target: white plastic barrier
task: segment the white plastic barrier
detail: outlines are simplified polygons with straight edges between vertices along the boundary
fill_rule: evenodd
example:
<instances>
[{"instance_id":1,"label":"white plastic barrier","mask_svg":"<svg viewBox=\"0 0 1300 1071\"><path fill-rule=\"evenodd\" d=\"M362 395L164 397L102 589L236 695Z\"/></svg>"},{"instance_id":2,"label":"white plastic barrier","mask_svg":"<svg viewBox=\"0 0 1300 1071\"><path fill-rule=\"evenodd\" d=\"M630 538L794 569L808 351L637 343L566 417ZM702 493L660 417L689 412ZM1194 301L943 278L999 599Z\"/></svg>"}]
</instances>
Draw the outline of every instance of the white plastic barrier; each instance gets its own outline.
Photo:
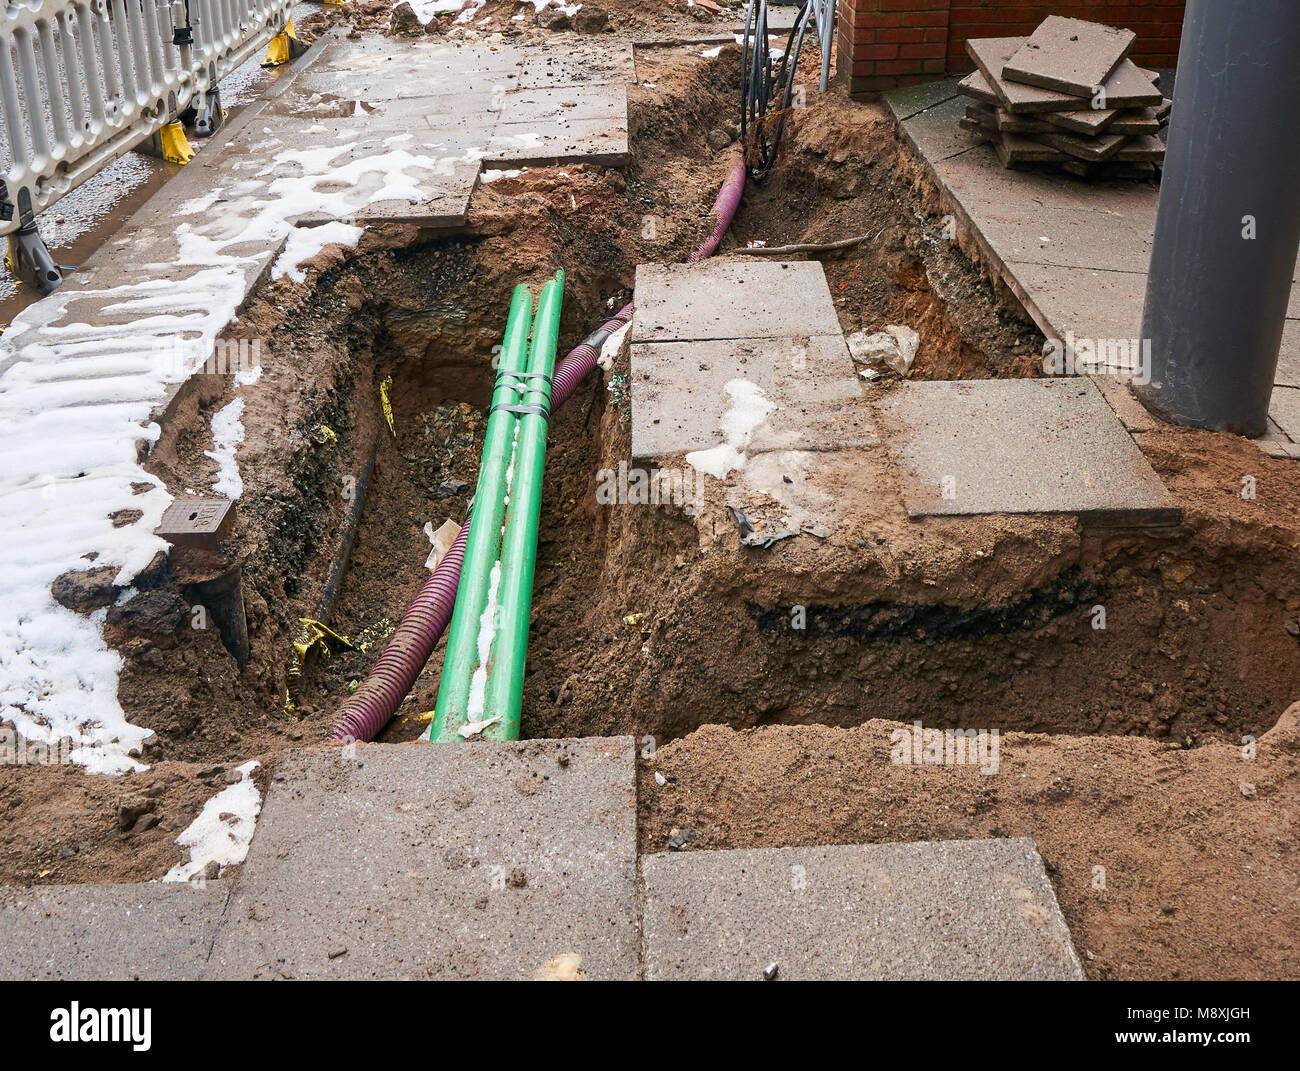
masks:
<instances>
[{"instance_id":1,"label":"white plastic barrier","mask_svg":"<svg viewBox=\"0 0 1300 1071\"><path fill-rule=\"evenodd\" d=\"M0 235L18 229L22 215L36 214L151 135L269 41L286 24L292 0L9 0L0 23L0 100L4 121L0 144L8 201L18 207L11 220L0 220Z\"/></svg>"}]
</instances>

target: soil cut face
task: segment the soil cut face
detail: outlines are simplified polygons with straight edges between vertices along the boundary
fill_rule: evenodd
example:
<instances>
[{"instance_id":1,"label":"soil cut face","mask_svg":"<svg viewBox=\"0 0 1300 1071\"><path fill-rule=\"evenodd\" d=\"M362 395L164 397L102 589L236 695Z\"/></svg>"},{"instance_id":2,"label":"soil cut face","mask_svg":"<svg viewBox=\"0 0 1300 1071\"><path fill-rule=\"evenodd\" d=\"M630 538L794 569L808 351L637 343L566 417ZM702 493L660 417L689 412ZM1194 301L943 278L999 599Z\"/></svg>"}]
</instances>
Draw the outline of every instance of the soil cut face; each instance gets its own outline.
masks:
<instances>
[{"instance_id":1,"label":"soil cut face","mask_svg":"<svg viewBox=\"0 0 1300 1071\"><path fill-rule=\"evenodd\" d=\"M1161 529L1088 528L1061 516L907 520L903 476L880 446L829 459L842 490L834 529L758 549L740 544L734 519L711 490L691 515L679 507L599 503L599 477L629 455L628 349L607 374L593 376L551 420L522 725L526 737L634 734L646 749L641 788L642 850L663 850L673 829L693 829L692 849L1009 835L1035 837L1093 977L1275 977L1297 973L1291 935L1300 921L1294 829L1296 729L1282 714L1300 693L1300 497L1289 466L1232 437L1169 427L1140 436L1140 445L1185 512L1181 526ZM708 217L734 140L739 48L704 57L699 46L640 49L629 99L633 162L624 172L586 166L539 168L479 185L466 232L439 236L400 226L369 228L357 250L329 249L309 264L306 284L268 283L254 295L232 334L265 340L261 379L243 387L212 378L185 397L147 463L175 494L213 486L211 416L236 396L244 399L238 534L252 655L242 671L213 628L191 628L194 594L160 562L107 628L126 661L119 696L132 721L155 730L146 772L110 781L69 769L0 770L0 883L152 880L181 858L173 839L236 764L328 739L338 707L365 674L428 574L426 527L463 519L477 473L493 365L512 286L568 271L560 352L575 346L630 294L637 263L683 261L713 227ZM844 331L909 324L923 339L913 379L1040 375L1041 335L940 227L938 199L880 107L809 89L807 107L791 113L779 165L762 185L751 185L719 256L740 255L750 239L774 245L873 236L822 260ZM927 728L995 728L1003 735L1000 773L890 763L890 732L920 719ZM441 647L380 739L414 740L435 704ZM289 712L284 701L301 618L320 620L349 641L308 655ZM144 793L160 820L121 828L121 797ZM379 403L391 398L391 431Z\"/></svg>"}]
</instances>

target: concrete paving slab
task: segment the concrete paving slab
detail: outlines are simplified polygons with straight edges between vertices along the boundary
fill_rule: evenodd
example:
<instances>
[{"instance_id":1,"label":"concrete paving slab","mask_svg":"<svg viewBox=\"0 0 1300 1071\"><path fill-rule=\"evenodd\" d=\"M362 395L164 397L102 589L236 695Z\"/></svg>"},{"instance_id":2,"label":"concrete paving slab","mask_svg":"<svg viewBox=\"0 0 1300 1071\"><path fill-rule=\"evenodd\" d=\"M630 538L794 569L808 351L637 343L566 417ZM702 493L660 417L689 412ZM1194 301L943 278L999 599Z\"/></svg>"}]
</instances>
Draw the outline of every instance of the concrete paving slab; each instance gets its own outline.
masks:
<instances>
[{"instance_id":1,"label":"concrete paving slab","mask_svg":"<svg viewBox=\"0 0 1300 1071\"><path fill-rule=\"evenodd\" d=\"M993 136L991 142L995 151L1004 167L1041 163L1060 162L1067 159L1067 155L1062 151L1046 143L1046 139L1053 135L1045 135L1041 139L1002 131Z\"/></svg>"},{"instance_id":2,"label":"concrete paving slab","mask_svg":"<svg viewBox=\"0 0 1300 1071\"><path fill-rule=\"evenodd\" d=\"M586 120L626 119L627 99L626 85L622 83L601 83L597 84L539 89L519 89L508 94L502 99L503 121L516 124L530 123L537 124Z\"/></svg>"},{"instance_id":3,"label":"concrete paving slab","mask_svg":"<svg viewBox=\"0 0 1300 1071\"><path fill-rule=\"evenodd\" d=\"M1105 131L1118 133L1122 131L1111 129L1121 115L1130 114L1116 109L1086 109L1078 111L1050 112L1039 113L1048 125L1079 134L1094 136ZM1124 132L1134 132L1132 129Z\"/></svg>"},{"instance_id":4,"label":"concrete paving slab","mask_svg":"<svg viewBox=\"0 0 1300 1071\"><path fill-rule=\"evenodd\" d=\"M631 737L504 743L361 745L351 758L345 749L290 750L276 767L252 846L205 976L224 979L531 978L550 967L579 964L585 978L633 978L638 975L634 747Z\"/></svg>"},{"instance_id":5,"label":"concrete paving slab","mask_svg":"<svg viewBox=\"0 0 1300 1071\"><path fill-rule=\"evenodd\" d=\"M519 69L518 88L530 89L605 83L628 84L636 81L633 47L629 41L593 42L583 41L555 47L527 49Z\"/></svg>"},{"instance_id":6,"label":"concrete paving slab","mask_svg":"<svg viewBox=\"0 0 1300 1071\"><path fill-rule=\"evenodd\" d=\"M41 886L29 889L0 888L0 981L52 980L77 981L197 980L209 954L230 892L228 881L209 881L202 887L185 883L163 883Z\"/></svg>"},{"instance_id":7,"label":"concrete paving slab","mask_svg":"<svg viewBox=\"0 0 1300 1071\"><path fill-rule=\"evenodd\" d=\"M977 69L960 80L959 85L961 93L982 103L996 107L1003 107L1003 102L982 72Z\"/></svg>"},{"instance_id":8,"label":"concrete paving slab","mask_svg":"<svg viewBox=\"0 0 1300 1071\"><path fill-rule=\"evenodd\" d=\"M1289 439L1300 443L1300 388L1289 386L1275 386L1270 403L1269 416Z\"/></svg>"},{"instance_id":9,"label":"concrete paving slab","mask_svg":"<svg viewBox=\"0 0 1300 1071\"><path fill-rule=\"evenodd\" d=\"M1070 332L1077 338L1104 339L1140 338L1147 277L1146 272L1069 266L1012 259L1007 265L1028 298L1027 307L1047 337L1062 339ZM1122 250L1116 250L1118 263L1123 263Z\"/></svg>"},{"instance_id":10,"label":"concrete paving slab","mask_svg":"<svg viewBox=\"0 0 1300 1071\"><path fill-rule=\"evenodd\" d=\"M973 220L978 220L988 207L999 207L1009 210L1018 205L1025 218L1032 218L1039 207L1139 213L1144 227L1148 219L1153 230L1158 190L1147 184L1117 184L1091 186L1054 173L1042 171L1008 172L991 162L991 155L973 153L935 161L933 165L941 183ZM904 127L910 138L912 123Z\"/></svg>"},{"instance_id":11,"label":"concrete paving slab","mask_svg":"<svg viewBox=\"0 0 1300 1071\"><path fill-rule=\"evenodd\" d=\"M939 79L893 90L882 95L884 100L897 121L902 121L960 94L959 83L953 79Z\"/></svg>"},{"instance_id":12,"label":"concrete paving slab","mask_svg":"<svg viewBox=\"0 0 1300 1071\"><path fill-rule=\"evenodd\" d=\"M1002 69L1025 41L1021 37L975 39L966 41L967 52L1003 105L1013 112L1076 111L1080 109L1080 97L1007 80L1001 76ZM1122 61L1103 83L1106 106L1112 108L1140 107L1160 104L1162 96L1149 77L1128 59Z\"/></svg>"},{"instance_id":13,"label":"concrete paving slab","mask_svg":"<svg viewBox=\"0 0 1300 1071\"><path fill-rule=\"evenodd\" d=\"M1088 377L1052 379L984 380L905 383L877 403L884 416L886 441L917 480L916 488L905 496L910 517L999 513L1071 513L1102 523L1175 523L1181 512L1106 401Z\"/></svg>"},{"instance_id":14,"label":"concrete paving slab","mask_svg":"<svg viewBox=\"0 0 1300 1071\"><path fill-rule=\"evenodd\" d=\"M1127 140L1124 136L1107 134L1091 135L1074 134L1062 131L1044 134L1041 139L1048 144L1074 157L1087 161L1103 161L1114 157Z\"/></svg>"},{"instance_id":15,"label":"concrete paving slab","mask_svg":"<svg viewBox=\"0 0 1300 1071\"><path fill-rule=\"evenodd\" d=\"M1053 129L1051 124L1034 116L1016 115L998 107L980 104L969 104L965 110L965 118L975 122L991 132L1005 131L1010 133L1027 134L1039 134L1049 132Z\"/></svg>"},{"instance_id":16,"label":"concrete paving slab","mask_svg":"<svg viewBox=\"0 0 1300 1071\"><path fill-rule=\"evenodd\" d=\"M632 332L632 342L695 341L709 339L736 339L809 337L841 334L840 327L822 265L817 262L779 262L712 259L701 264L639 264L635 279L636 310Z\"/></svg>"},{"instance_id":17,"label":"concrete paving slab","mask_svg":"<svg viewBox=\"0 0 1300 1071\"><path fill-rule=\"evenodd\" d=\"M906 128L910 137L927 159L942 160L965 153L980 145L981 139L978 134L962 128L961 121L964 117L966 102L962 97L952 97L912 116L907 122Z\"/></svg>"},{"instance_id":18,"label":"concrete paving slab","mask_svg":"<svg viewBox=\"0 0 1300 1071\"><path fill-rule=\"evenodd\" d=\"M802 338L646 343L635 344L631 351L632 457L639 460L659 459L717 446L727 441L723 421L732 404L726 385L740 379L757 386L774 409L748 437L748 453L772 450L826 450L870 445L879 441L842 335Z\"/></svg>"},{"instance_id":19,"label":"concrete paving slab","mask_svg":"<svg viewBox=\"0 0 1300 1071\"><path fill-rule=\"evenodd\" d=\"M1300 387L1300 320L1288 318L1284 323L1277 368L1275 375L1275 384L1296 387ZM1293 286L1293 302L1295 299L1295 289Z\"/></svg>"},{"instance_id":20,"label":"concrete paving slab","mask_svg":"<svg viewBox=\"0 0 1300 1071\"><path fill-rule=\"evenodd\" d=\"M1002 73L1008 80L1081 96L1091 95L1111 74L1128 53L1137 37L1133 31L1068 17L1048 15L1006 63Z\"/></svg>"},{"instance_id":21,"label":"concrete paving slab","mask_svg":"<svg viewBox=\"0 0 1300 1071\"><path fill-rule=\"evenodd\" d=\"M722 851L700 851L643 856L645 977L655 980L719 979L760 980L769 964L777 964L777 980L1082 980L1083 972L1035 844L1028 838Z\"/></svg>"},{"instance_id":22,"label":"concrete paving slab","mask_svg":"<svg viewBox=\"0 0 1300 1071\"><path fill-rule=\"evenodd\" d=\"M787 5L769 4L767 10L767 27L770 34L778 32L788 32L796 23L800 10L799 6ZM746 28L745 9L741 8L741 19L732 23L732 29L735 34L743 34ZM815 22L810 16L807 34L810 40L815 39Z\"/></svg>"},{"instance_id":23,"label":"concrete paving slab","mask_svg":"<svg viewBox=\"0 0 1300 1071\"><path fill-rule=\"evenodd\" d=\"M561 163L588 164L617 168L625 167L630 160L626 115L616 119L604 118L561 120L549 124L528 122L502 122L497 125L483 160L486 165L503 167L544 166Z\"/></svg>"},{"instance_id":24,"label":"concrete paving slab","mask_svg":"<svg viewBox=\"0 0 1300 1071\"><path fill-rule=\"evenodd\" d=\"M1149 267L1153 235L1142 228L1126 228L1126 216L1112 212L1070 208L1036 208L1034 212L1017 211L1008 206L988 209L981 219L981 231L1005 262L1053 265L1062 267L1132 272L1145 275Z\"/></svg>"}]
</instances>

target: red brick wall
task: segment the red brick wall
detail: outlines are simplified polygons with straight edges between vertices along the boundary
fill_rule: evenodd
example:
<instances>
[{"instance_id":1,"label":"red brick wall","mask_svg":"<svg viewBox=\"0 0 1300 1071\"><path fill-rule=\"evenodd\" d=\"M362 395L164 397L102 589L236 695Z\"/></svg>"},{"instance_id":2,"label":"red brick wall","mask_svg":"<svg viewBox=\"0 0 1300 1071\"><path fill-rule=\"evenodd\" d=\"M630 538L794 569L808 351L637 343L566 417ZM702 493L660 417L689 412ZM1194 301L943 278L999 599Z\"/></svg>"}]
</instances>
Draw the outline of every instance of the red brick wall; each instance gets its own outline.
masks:
<instances>
[{"instance_id":1,"label":"red brick wall","mask_svg":"<svg viewBox=\"0 0 1300 1071\"><path fill-rule=\"evenodd\" d=\"M962 73L972 68L964 49L967 38L1029 35L1048 14L1082 18L1132 29L1139 37L1130 56L1144 66L1167 67L1175 64L1185 0L1060 0L1034 3L1027 0L838 0L838 66L852 93L866 93L932 79L944 73Z\"/></svg>"}]
</instances>

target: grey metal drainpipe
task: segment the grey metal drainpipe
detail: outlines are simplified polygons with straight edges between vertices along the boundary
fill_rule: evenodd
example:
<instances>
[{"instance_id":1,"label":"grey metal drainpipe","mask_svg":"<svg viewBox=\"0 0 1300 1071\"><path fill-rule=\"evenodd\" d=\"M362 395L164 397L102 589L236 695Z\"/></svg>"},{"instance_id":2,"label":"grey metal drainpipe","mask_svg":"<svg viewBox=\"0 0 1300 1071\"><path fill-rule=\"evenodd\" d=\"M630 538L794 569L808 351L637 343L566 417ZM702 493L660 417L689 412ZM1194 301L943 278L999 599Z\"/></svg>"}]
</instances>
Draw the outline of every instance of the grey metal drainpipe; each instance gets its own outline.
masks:
<instances>
[{"instance_id":1,"label":"grey metal drainpipe","mask_svg":"<svg viewBox=\"0 0 1300 1071\"><path fill-rule=\"evenodd\" d=\"M1175 423L1256 436L1264 432L1300 237L1300 3L1295 0L1188 0L1181 39L1175 92L1141 332L1151 346L1151 383L1134 388L1149 410Z\"/></svg>"}]
</instances>

